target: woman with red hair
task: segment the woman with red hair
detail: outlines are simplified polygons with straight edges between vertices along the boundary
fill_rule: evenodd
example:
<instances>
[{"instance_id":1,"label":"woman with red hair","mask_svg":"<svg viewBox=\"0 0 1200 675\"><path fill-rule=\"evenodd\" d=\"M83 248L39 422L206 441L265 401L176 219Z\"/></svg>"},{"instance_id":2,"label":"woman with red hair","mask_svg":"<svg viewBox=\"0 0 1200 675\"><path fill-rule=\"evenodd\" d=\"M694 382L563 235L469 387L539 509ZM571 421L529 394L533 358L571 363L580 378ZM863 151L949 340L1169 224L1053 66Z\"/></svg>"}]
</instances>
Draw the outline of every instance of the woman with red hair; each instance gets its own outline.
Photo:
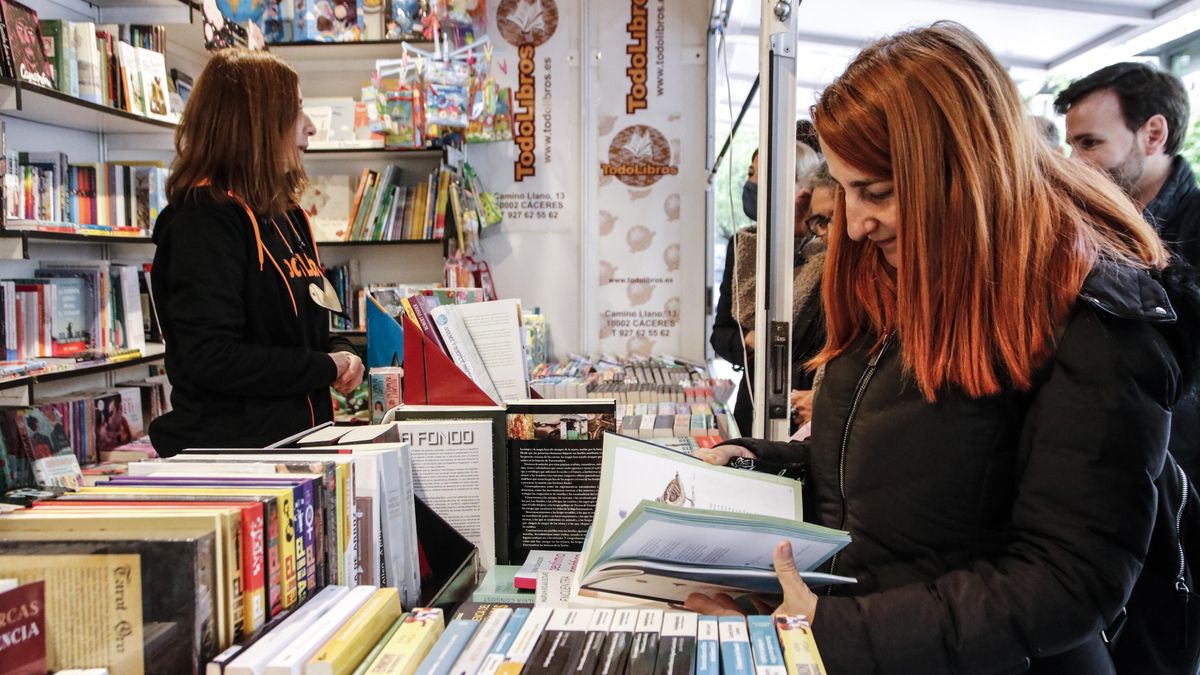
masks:
<instances>
[{"instance_id":1,"label":"woman with red hair","mask_svg":"<svg viewBox=\"0 0 1200 675\"><path fill-rule=\"evenodd\" d=\"M958 24L941 23L888 38L866 49L823 94L812 113L838 191L822 290L829 338L811 365L827 365L815 402L813 436L804 444L777 444L744 438L706 453L712 462L801 464L806 472L806 519L850 532L852 540L826 571L858 578L858 583L815 596L795 574L786 544L776 550L777 569L786 590L784 612L808 614L829 673L1114 672L1101 635L1121 610L1139 574L1155 517L1157 476L1165 460L1171 408L1181 389L1181 370L1163 333L1177 316L1155 274L1169 261L1165 248L1126 197L1099 172L1051 151L1031 127L1016 86L978 37ZM708 612L734 609L728 597L692 596L688 606Z\"/></svg>"}]
</instances>

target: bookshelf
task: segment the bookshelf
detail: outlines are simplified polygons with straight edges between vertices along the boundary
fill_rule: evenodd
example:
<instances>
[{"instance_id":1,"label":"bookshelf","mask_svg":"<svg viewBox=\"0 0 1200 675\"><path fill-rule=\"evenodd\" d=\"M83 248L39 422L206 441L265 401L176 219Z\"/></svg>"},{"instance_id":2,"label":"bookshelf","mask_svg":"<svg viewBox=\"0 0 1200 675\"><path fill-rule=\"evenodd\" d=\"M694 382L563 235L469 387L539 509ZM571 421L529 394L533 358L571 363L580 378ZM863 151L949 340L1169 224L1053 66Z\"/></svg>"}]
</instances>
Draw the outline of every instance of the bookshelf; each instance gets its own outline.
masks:
<instances>
[{"instance_id":1,"label":"bookshelf","mask_svg":"<svg viewBox=\"0 0 1200 675\"><path fill-rule=\"evenodd\" d=\"M431 245L444 245L444 239L431 239L429 240L391 240L343 241L318 241L317 244L322 249L333 247L339 248L344 247L377 246L408 246Z\"/></svg>"},{"instance_id":2,"label":"bookshelf","mask_svg":"<svg viewBox=\"0 0 1200 675\"><path fill-rule=\"evenodd\" d=\"M172 122L154 119L81 99L47 88L11 80L0 80L0 100L4 105L0 109L0 115L68 129L100 134L110 133L133 134L172 134L177 125Z\"/></svg>"},{"instance_id":3,"label":"bookshelf","mask_svg":"<svg viewBox=\"0 0 1200 675\"><path fill-rule=\"evenodd\" d=\"M105 376L104 379L92 378L98 385L112 387L115 383L115 372L127 368L146 365L162 360L166 348L160 343L148 343L141 356L100 363L75 364L72 359L51 358L41 359L47 363L48 369L35 373L0 379L0 405L28 405L36 401L34 394L35 385L44 385L52 383L65 383L65 387L60 386L50 395L56 395L68 391L79 389L72 380L82 379L88 376Z\"/></svg>"},{"instance_id":4,"label":"bookshelf","mask_svg":"<svg viewBox=\"0 0 1200 675\"><path fill-rule=\"evenodd\" d=\"M44 242L58 244L125 245L123 244L150 246L153 242L150 237L68 233L27 230L16 230L8 228L0 228L0 260L30 260L32 255L31 249L37 244Z\"/></svg>"}]
</instances>

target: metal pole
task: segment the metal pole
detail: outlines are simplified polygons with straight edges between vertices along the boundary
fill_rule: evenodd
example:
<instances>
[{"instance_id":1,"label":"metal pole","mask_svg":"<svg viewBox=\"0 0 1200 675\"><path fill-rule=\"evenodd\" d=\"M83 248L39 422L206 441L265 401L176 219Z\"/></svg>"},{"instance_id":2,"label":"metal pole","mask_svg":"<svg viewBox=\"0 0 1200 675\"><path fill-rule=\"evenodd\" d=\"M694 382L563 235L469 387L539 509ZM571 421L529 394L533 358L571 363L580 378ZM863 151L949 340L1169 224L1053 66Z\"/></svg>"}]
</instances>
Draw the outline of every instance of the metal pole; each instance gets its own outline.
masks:
<instances>
[{"instance_id":1,"label":"metal pole","mask_svg":"<svg viewBox=\"0 0 1200 675\"><path fill-rule=\"evenodd\" d=\"M794 244L796 75L797 26L796 15L801 0L764 0L760 28L760 71L768 74L767 83L760 100L760 129L766 132L765 139L760 137L757 267L754 355L754 437L778 440L787 439L790 428L792 273Z\"/></svg>"},{"instance_id":2,"label":"metal pole","mask_svg":"<svg viewBox=\"0 0 1200 675\"><path fill-rule=\"evenodd\" d=\"M760 76L756 76L751 88L734 122L722 148L716 157L710 168L707 180L711 183L719 168L720 163L724 158L731 146L732 140L758 91L760 80ZM714 91L711 87L709 91Z\"/></svg>"}]
</instances>

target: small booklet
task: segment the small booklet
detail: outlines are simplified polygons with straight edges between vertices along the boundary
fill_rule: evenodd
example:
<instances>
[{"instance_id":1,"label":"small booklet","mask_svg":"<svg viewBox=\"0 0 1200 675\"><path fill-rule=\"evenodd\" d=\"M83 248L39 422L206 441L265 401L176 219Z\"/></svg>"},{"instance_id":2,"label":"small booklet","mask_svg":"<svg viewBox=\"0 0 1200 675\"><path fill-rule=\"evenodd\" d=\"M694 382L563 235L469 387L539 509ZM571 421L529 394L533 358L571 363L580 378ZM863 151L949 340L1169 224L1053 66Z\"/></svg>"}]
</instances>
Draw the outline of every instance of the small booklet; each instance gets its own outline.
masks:
<instances>
[{"instance_id":1,"label":"small booklet","mask_svg":"<svg viewBox=\"0 0 1200 675\"><path fill-rule=\"evenodd\" d=\"M781 477L711 465L647 442L608 432L604 439L601 481L593 525L585 543L578 573L580 591L611 593L671 603L682 603L690 593L729 593L735 597L749 593L782 593L773 566L774 547L783 539L791 541L797 570L810 586L856 582L852 578L812 572L850 542L848 533L802 522L801 483Z\"/></svg>"}]
</instances>

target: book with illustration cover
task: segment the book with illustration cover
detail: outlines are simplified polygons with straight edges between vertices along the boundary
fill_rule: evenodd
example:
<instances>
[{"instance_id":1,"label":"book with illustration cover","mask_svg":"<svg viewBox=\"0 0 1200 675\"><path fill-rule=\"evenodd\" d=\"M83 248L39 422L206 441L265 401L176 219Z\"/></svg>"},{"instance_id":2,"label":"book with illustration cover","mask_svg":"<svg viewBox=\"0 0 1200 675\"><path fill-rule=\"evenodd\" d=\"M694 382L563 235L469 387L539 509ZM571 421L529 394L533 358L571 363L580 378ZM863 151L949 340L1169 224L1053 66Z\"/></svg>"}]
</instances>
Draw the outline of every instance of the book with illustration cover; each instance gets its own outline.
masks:
<instances>
[{"instance_id":1,"label":"book with illustration cover","mask_svg":"<svg viewBox=\"0 0 1200 675\"><path fill-rule=\"evenodd\" d=\"M55 80L52 65L46 57L43 45L43 37L37 12L15 0L0 0L0 9L12 52L16 78L22 81L49 89L55 89Z\"/></svg>"}]
</instances>

